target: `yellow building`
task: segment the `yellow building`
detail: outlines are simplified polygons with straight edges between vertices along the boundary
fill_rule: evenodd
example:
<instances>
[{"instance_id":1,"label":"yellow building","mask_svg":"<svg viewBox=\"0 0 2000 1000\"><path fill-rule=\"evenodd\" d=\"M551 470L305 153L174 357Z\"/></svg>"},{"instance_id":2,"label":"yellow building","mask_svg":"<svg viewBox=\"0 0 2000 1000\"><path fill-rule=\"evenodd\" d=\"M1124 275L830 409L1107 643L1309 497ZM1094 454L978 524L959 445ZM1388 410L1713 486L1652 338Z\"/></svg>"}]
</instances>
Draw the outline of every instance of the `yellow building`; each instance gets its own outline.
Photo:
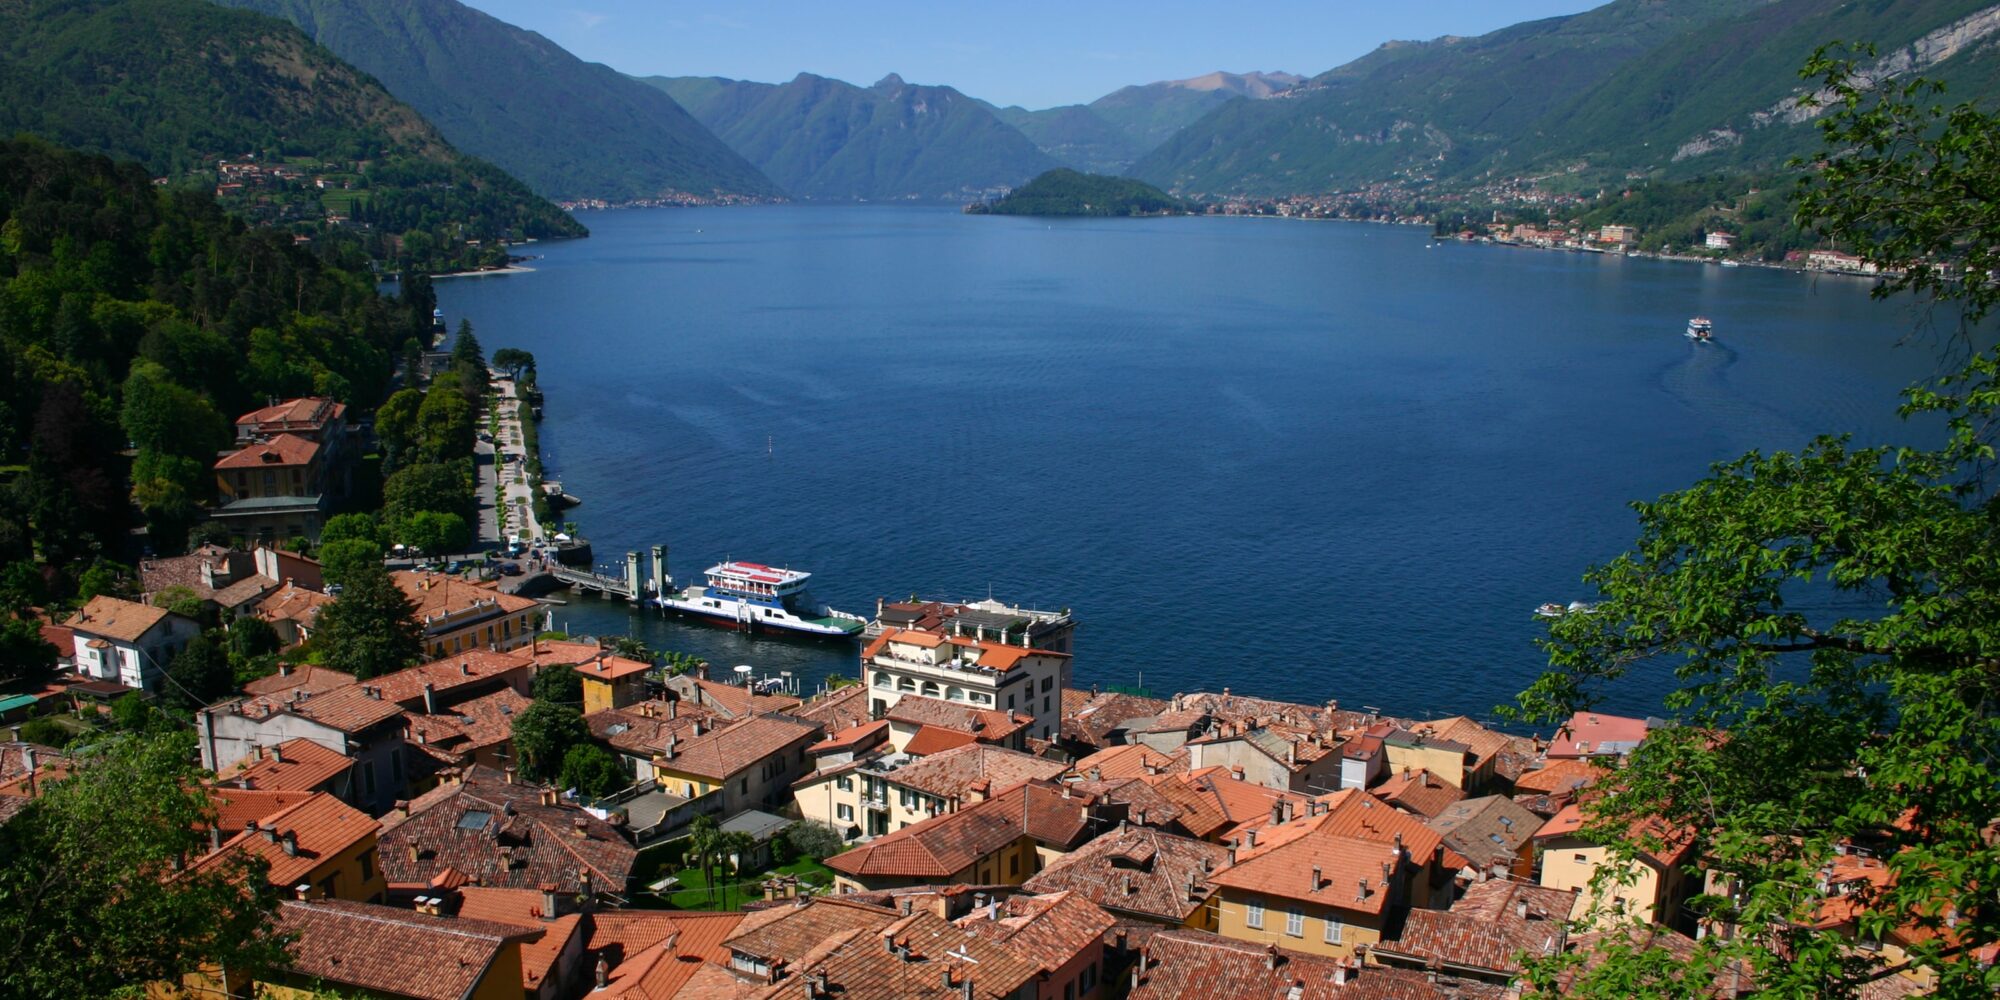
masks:
<instances>
[{"instance_id":1,"label":"yellow building","mask_svg":"<svg viewBox=\"0 0 2000 1000\"><path fill-rule=\"evenodd\" d=\"M810 769L805 748L817 742L823 730L818 724L772 713L712 728L697 720L689 740L670 735L666 748L652 762L657 781L666 792L691 799L712 793L722 794L721 815L728 816L747 808L771 808L789 803L791 782Z\"/></svg>"},{"instance_id":2,"label":"yellow building","mask_svg":"<svg viewBox=\"0 0 2000 1000\"><path fill-rule=\"evenodd\" d=\"M1338 957L1352 956L1358 947L1381 941L1385 927L1397 912L1409 904L1409 883L1423 869L1411 861L1408 853L1378 841L1312 832L1217 872L1211 879L1216 887L1216 932L1224 937L1277 946L1304 953Z\"/></svg>"},{"instance_id":3,"label":"yellow building","mask_svg":"<svg viewBox=\"0 0 2000 1000\"><path fill-rule=\"evenodd\" d=\"M543 618L542 605L534 599L503 593L489 586L477 586L449 576L400 570L391 577L413 604L426 652L435 659L474 649L510 650L531 643Z\"/></svg>"},{"instance_id":4,"label":"yellow building","mask_svg":"<svg viewBox=\"0 0 2000 1000\"><path fill-rule=\"evenodd\" d=\"M1547 822L1533 837L1541 859L1539 882L1544 887L1578 890L1574 920L1593 916L1599 927L1619 922L1619 913L1642 922L1674 925L1694 883L1685 866L1692 852L1693 837L1689 835L1658 837L1665 842L1659 851L1641 851L1636 862L1627 862L1622 877L1607 876L1606 885L1594 889L1591 883L1601 868L1616 864L1608 848L1577 835L1585 819L1578 807L1572 803Z\"/></svg>"},{"instance_id":5,"label":"yellow building","mask_svg":"<svg viewBox=\"0 0 2000 1000\"><path fill-rule=\"evenodd\" d=\"M248 789L219 788L210 791L217 810L221 845L191 866L196 870L220 865L240 852L262 858L269 867L267 880L294 897L381 902L388 896L376 846L380 823L326 792L314 792L302 798L299 793Z\"/></svg>"},{"instance_id":6,"label":"yellow building","mask_svg":"<svg viewBox=\"0 0 2000 1000\"><path fill-rule=\"evenodd\" d=\"M607 654L574 665L573 669L582 677L583 711L585 715L612 708L623 708L647 699L645 675L652 668L651 664Z\"/></svg>"},{"instance_id":7,"label":"yellow building","mask_svg":"<svg viewBox=\"0 0 2000 1000\"><path fill-rule=\"evenodd\" d=\"M1018 784L983 801L890 833L827 860L839 892L871 891L927 884L1019 885L1054 860L1084 844L1112 822L1096 797L1040 781Z\"/></svg>"}]
</instances>

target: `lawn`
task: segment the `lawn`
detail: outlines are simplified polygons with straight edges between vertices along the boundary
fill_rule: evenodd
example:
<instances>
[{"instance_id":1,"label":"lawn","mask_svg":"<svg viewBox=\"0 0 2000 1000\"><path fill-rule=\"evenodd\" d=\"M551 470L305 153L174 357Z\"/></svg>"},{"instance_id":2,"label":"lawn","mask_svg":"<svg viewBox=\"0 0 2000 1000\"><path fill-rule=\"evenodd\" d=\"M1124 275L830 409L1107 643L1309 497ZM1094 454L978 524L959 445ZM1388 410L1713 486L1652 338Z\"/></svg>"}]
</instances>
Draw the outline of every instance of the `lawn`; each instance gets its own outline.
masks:
<instances>
[{"instance_id":1,"label":"lawn","mask_svg":"<svg viewBox=\"0 0 2000 1000\"><path fill-rule=\"evenodd\" d=\"M713 894L701 870L692 868L673 871L672 875L680 880L676 890L664 898L664 904L674 909L693 910L737 910L747 902L762 900L763 896L759 883L774 875L797 875L802 883L822 888L831 884L833 877L829 868L806 857L788 864L767 870L735 875L724 872L719 875L720 881ZM644 906L644 900L661 901L661 897L641 896L635 903Z\"/></svg>"}]
</instances>

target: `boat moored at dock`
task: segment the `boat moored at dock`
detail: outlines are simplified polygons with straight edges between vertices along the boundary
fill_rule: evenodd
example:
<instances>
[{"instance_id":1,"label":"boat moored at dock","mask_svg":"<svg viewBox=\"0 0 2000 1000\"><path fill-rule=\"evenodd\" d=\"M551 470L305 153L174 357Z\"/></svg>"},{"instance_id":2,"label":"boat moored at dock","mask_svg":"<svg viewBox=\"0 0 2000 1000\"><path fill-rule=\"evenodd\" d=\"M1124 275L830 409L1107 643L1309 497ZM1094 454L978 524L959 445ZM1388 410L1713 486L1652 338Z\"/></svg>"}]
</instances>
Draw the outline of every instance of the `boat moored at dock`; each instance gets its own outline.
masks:
<instances>
[{"instance_id":1,"label":"boat moored at dock","mask_svg":"<svg viewBox=\"0 0 2000 1000\"><path fill-rule=\"evenodd\" d=\"M744 631L804 635L847 639L859 635L868 623L862 618L815 604L805 586L811 573L750 562L730 561L709 567L704 573L705 583L676 590L663 580L658 595L649 602L659 608L700 618L715 624Z\"/></svg>"}]
</instances>

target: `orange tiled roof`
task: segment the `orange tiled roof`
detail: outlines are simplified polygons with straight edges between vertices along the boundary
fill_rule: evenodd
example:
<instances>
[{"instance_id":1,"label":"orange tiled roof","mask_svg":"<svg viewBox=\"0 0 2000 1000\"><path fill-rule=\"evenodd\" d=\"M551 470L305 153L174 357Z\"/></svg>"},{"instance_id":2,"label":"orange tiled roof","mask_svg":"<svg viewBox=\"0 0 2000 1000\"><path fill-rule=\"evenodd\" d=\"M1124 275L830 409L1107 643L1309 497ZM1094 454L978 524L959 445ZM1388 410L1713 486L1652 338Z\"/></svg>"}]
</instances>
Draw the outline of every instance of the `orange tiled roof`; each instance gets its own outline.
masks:
<instances>
[{"instance_id":1,"label":"orange tiled roof","mask_svg":"<svg viewBox=\"0 0 2000 1000\"><path fill-rule=\"evenodd\" d=\"M64 622L64 626L76 633L129 643L135 642L171 614L165 609L100 595L90 599L82 609Z\"/></svg>"},{"instance_id":2,"label":"orange tiled roof","mask_svg":"<svg viewBox=\"0 0 2000 1000\"><path fill-rule=\"evenodd\" d=\"M391 574L393 580L411 601L419 622L443 614L464 611L483 601L493 602L501 613L516 613L540 606L534 599L503 593L491 587L473 585L454 577L410 571L398 571Z\"/></svg>"},{"instance_id":3,"label":"orange tiled roof","mask_svg":"<svg viewBox=\"0 0 2000 1000\"><path fill-rule=\"evenodd\" d=\"M806 702L788 713L796 717L824 724L829 731L837 731L870 722L869 694L866 686L859 684L852 684Z\"/></svg>"},{"instance_id":4,"label":"orange tiled roof","mask_svg":"<svg viewBox=\"0 0 2000 1000\"><path fill-rule=\"evenodd\" d=\"M1065 890L1049 894L1013 896L953 921L956 926L1005 946L1009 954L1035 962L1046 973L1056 973L1085 951L1102 947L1105 933L1115 924L1114 918L1083 895Z\"/></svg>"},{"instance_id":5,"label":"orange tiled roof","mask_svg":"<svg viewBox=\"0 0 2000 1000\"><path fill-rule=\"evenodd\" d=\"M303 397L288 400L241 415L234 422L239 427L276 423L293 424L318 428L329 422L340 418L345 413L346 405L324 397Z\"/></svg>"},{"instance_id":6,"label":"orange tiled roof","mask_svg":"<svg viewBox=\"0 0 2000 1000\"><path fill-rule=\"evenodd\" d=\"M1614 716L1595 712L1578 712L1560 729L1547 750L1550 759L1621 753L1644 741L1649 725L1645 720Z\"/></svg>"},{"instance_id":7,"label":"orange tiled roof","mask_svg":"<svg viewBox=\"0 0 2000 1000\"><path fill-rule=\"evenodd\" d=\"M267 749L261 747L218 773L218 780L238 782L247 788L281 791L313 791L353 767L353 760L338 752L321 746L309 739L301 737L285 741Z\"/></svg>"},{"instance_id":8,"label":"orange tiled roof","mask_svg":"<svg viewBox=\"0 0 2000 1000\"><path fill-rule=\"evenodd\" d=\"M1371 950L1378 956L1398 958L1412 964L1442 963L1448 970L1474 970L1485 975L1512 976L1524 969L1519 957L1523 953L1537 958L1563 951L1567 938L1565 926L1577 895L1574 890L1561 890L1497 879L1474 883L1448 911L1413 908L1406 914L1404 928L1395 939L1378 942Z\"/></svg>"},{"instance_id":9,"label":"orange tiled roof","mask_svg":"<svg viewBox=\"0 0 2000 1000\"><path fill-rule=\"evenodd\" d=\"M920 909L873 934L855 931L830 942L799 964L800 969L760 995L765 1000L805 1000L813 993L805 973L807 969L825 975L831 995L851 998L878 997L911 1000L929 998L956 1000L967 981L974 1000L999 1000L1017 995L1043 971L1035 961L1015 955L1011 948L960 928L927 909Z\"/></svg>"},{"instance_id":10,"label":"orange tiled roof","mask_svg":"<svg viewBox=\"0 0 2000 1000\"><path fill-rule=\"evenodd\" d=\"M355 684L357 679L351 674L308 664L295 666L281 665L278 672L245 684L242 688L246 694L254 696L283 696L298 690L316 694Z\"/></svg>"},{"instance_id":11,"label":"orange tiled roof","mask_svg":"<svg viewBox=\"0 0 2000 1000\"><path fill-rule=\"evenodd\" d=\"M1542 818L1506 796L1494 795L1455 803L1429 821L1430 828L1438 832L1447 846L1477 866L1501 865L1511 866L1542 824Z\"/></svg>"},{"instance_id":12,"label":"orange tiled roof","mask_svg":"<svg viewBox=\"0 0 2000 1000\"><path fill-rule=\"evenodd\" d=\"M1590 759L1557 759L1548 761L1542 768L1523 772L1514 782L1517 792L1533 792L1553 795L1567 793L1591 784L1608 772Z\"/></svg>"},{"instance_id":13,"label":"orange tiled roof","mask_svg":"<svg viewBox=\"0 0 2000 1000\"><path fill-rule=\"evenodd\" d=\"M531 994L539 991L558 958L582 927L582 913L571 913L547 920L543 912L544 894L537 890L490 888L466 885L458 890L460 901L457 918L515 925L531 935L521 946L522 981L524 989Z\"/></svg>"},{"instance_id":14,"label":"orange tiled roof","mask_svg":"<svg viewBox=\"0 0 2000 1000\"><path fill-rule=\"evenodd\" d=\"M474 764L460 782L442 785L411 803L407 817L392 814L384 819L380 855L382 872L391 883L428 884L442 873L453 870L479 885L522 888L554 884L564 893L622 891L630 875L637 852L620 829L571 805L546 803L543 788L508 782L493 769Z\"/></svg>"},{"instance_id":15,"label":"orange tiled roof","mask_svg":"<svg viewBox=\"0 0 2000 1000\"><path fill-rule=\"evenodd\" d=\"M1141 744L1128 744L1104 748L1078 760L1072 767L1074 773L1088 776L1094 772L1102 779L1132 778L1160 774L1185 773L1188 769L1188 756L1185 750L1177 750L1170 754L1164 754Z\"/></svg>"},{"instance_id":16,"label":"orange tiled roof","mask_svg":"<svg viewBox=\"0 0 2000 1000\"><path fill-rule=\"evenodd\" d=\"M997 743L1004 741L1033 722L1032 716L999 710L977 708L942 699L918 695L904 695L884 715L889 721L906 725L933 726L971 734L980 742Z\"/></svg>"},{"instance_id":17,"label":"orange tiled roof","mask_svg":"<svg viewBox=\"0 0 2000 1000\"><path fill-rule=\"evenodd\" d=\"M991 789L1005 789L1025 781L1052 779L1066 771L1066 764L999 747L968 743L926 756L898 768L887 780L894 784L925 792L942 798L961 797L974 782L985 779Z\"/></svg>"},{"instance_id":18,"label":"orange tiled roof","mask_svg":"<svg viewBox=\"0 0 2000 1000\"><path fill-rule=\"evenodd\" d=\"M268 865L268 882L285 890L305 880L323 863L360 843L374 838L380 824L325 792L314 792L300 801L257 818L258 832L251 832L244 826L237 827L235 835L190 867L197 871L215 866L238 851L262 858ZM292 849L285 847L289 836Z\"/></svg>"},{"instance_id":19,"label":"orange tiled roof","mask_svg":"<svg viewBox=\"0 0 2000 1000\"><path fill-rule=\"evenodd\" d=\"M214 467L218 470L294 467L309 464L321 449L318 443L290 433L281 433L262 443L251 445L233 453L216 462Z\"/></svg>"},{"instance_id":20,"label":"orange tiled roof","mask_svg":"<svg viewBox=\"0 0 2000 1000\"><path fill-rule=\"evenodd\" d=\"M652 664L607 653L572 665L571 669L581 676L595 680L610 681L644 673L654 668Z\"/></svg>"},{"instance_id":21,"label":"orange tiled roof","mask_svg":"<svg viewBox=\"0 0 2000 1000\"><path fill-rule=\"evenodd\" d=\"M296 936L290 947L290 971L302 977L424 1000L461 1000L471 992L504 949L527 935L522 928L495 922L423 915L406 908L333 900L305 902L288 900L280 904L275 929Z\"/></svg>"},{"instance_id":22,"label":"orange tiled roof","mask_svg":"<svg viewBox=\"0 0 2000 1000\"><path fill-rule=\"evenodd\" d=\"M1144 827L1130 826L1108 833L1059 858L1027 880L1022 889L1035 893L1067 891L1083 896L1100 907L1181 925L1214 894L1209 875L1227 864L1227 850L1221 846Z\"/></svg>"},{"instance_id":23,"label":"orange tiled roof","mask_svg":"<svg viewBox=\"0 0 2000 1000\"><path fill-rule=\"evenodd\" d=\"M834 898L818 898L807 905L773 909L746 919L736 932L722 942L723 949L752 956L770 965L796 963L828 939L839 934L858 930L869 932L878 931L897 920L898 914L890 909Z\"/></svg>"},{"instance_id":24,"label":"orange tiled roof","mask_svg":"<svg viewBox=\"0 0 2000 1000\"><path fill-rule=\"evenodd\" d=\"M835 870L858 876L948 878L1024 836L1065 848L1077 844L1093 828L1088 813L1095 800L1046 783L1030 781L999 792L986 800L917 822L824 861Z\"/></svg>"},{"instance_id":25,"label":"orange tiled roof","mask_svg":"<svg viewBox=\"0 0 2000 1000\"><path fill-rule=\"evenodd\" d=\"M769 695L756 693L741 685L729 684L703 678L694 680L702 701L709 703L732 717L742 717L769 712L787 712L799 705L799 699L788 695Z\"/></svg>"},{"instance_id":26,"label":"orange tiled roof","mask_svg":"<svg viewBox=\"0 0 2000 1000\"><path fill-rule=\"evenodd\" d=\"M933 725L922 725L905 746L904 752L919 757L941 753L953 749L976 744L976 739L972 734Z\"/></svg>"},{"instance_id":27,"label":"orange tiled roof","mask_svg":"<svg viewBox=\"0 0 2000 1000\"><path fill-rule=\"evenodd\" d=\"M501 652L485 649L474 649L375 677L368 682L378 689L384 699L411 709L422 710L424 685L430 685L434 698L458 688L481 683L493 678L513 676L525 679L534 666L530 658L517 652Z\"/></svg>"},{"instance_id":28,"label":"orange tiled roof","mask_svg":"<svg viewBox=\"0 0 2000 1000\"><path fill-rule=\"evenodd\" d=\"M442 708L435 715L416 710L404 712L407 728L406 741L416 744L418 750L448 763L461 764L469 762L478 750L510 741L513 723L534 701L507 687Z\"/></svg>"},{"instance_id":29,"label":"orange tiled roof","mask_svg":"<svg viewBox=\"0 0 2000 1000\"><path fill-rule=\"evenodd\" d=\"M1361 964L1358 960L1319 956L1223 938L1202 932L1176 929L1156 933L1144 947L1145 967L1140 973L1138 986L1130 991L1128 1000L1482 1000L1504 996L1504 988L1464 982L1451 986L1428 983L1423 973ZM1335 984L1339 973L1348 976L1345 984Z\"/></svg>"},{"instance_id":30,"label":"orange tiled roof","mask_svg":"<svg viewBox=\"0 0 2000 1000\"><path fill-rule=\"evenodd\" d=\"M820 732L818 725L782 715L771 714L757 716L704 732L701 736L678 741L674 756L656 766L662 770L720 780L727 780L776 754L782 753L801 741L811 742Z\"/></svg>"},{"instance_id":31,"label":"orange tiled roof","mask_svg":"<svg viewBox=\"0 0 2000 1000\"><path fill-rule=\"evenodd\" d=\"M1412 771L1406 769L1369 790L1371 794L1390 804L1426 818L1435 816L1454 803L1467 797L1464 790L1443 780L1426 768Z\"/></svg>"},{"instance_id":32,"label":"orange tiled roof","mask_svg":"<svg viewBox=\"0 0 2000 1000\"><path fill-rule=\"evenodd\" d=\"M374 685L358 683L318 693L305 692L302 696L295 696L291 689L269 695L242 699L219 707L238 712L252 719L266 719L279 714L288 714L312 720L344 733L359 733L401 714L401 708L394 702L381 697Z\"/></svg>"},{"instance_id":33,"label":"orange tiled roof","mask_svg":"<svg viewBox=\"0 0 2000 1000\"><path fill-rule=\"evenodd\" d=\"M1218 886L1371 914L1382 913L1390 896L1383 868L1394 863L1392 852L1379 841L1322 833L1297 838L1244 860L1239 853L1238 864L1220 871L1210 878ZM1320 882L1313 884L1314 867L1320 871Z\"/></svg>"},{"instance_id":34,"label":"orange tiled roof","mask_svg":"<svg viewBox=\"0 0 2000 1000\"><path fill-rule=\"evenodd\" d=\"M877 720L836 730L824 740L808 748L809 754L820 754L865 747L878 743L885 739L889 727L887 720Z\"/></svg>"}]
</instances>

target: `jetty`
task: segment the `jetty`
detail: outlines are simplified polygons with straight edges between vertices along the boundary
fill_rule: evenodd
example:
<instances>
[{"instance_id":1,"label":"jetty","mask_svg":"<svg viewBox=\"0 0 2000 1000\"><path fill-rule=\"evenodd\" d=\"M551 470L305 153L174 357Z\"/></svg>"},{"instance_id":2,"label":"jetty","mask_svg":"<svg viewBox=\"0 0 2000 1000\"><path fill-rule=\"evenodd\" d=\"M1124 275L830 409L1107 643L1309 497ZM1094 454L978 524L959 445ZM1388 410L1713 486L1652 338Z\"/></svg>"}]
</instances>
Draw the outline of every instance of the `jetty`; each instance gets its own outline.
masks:
<instances>
[{"instance_id":1,"label":"jetty","mask_svg":"<svg viewBox=\"0 0 2000 1000\"><path fill-rule=\"evenodd\" d=\"M546 560L541 571L556 581L580 592L598 594L604 597L621 599L629 603L641 603L669 581L664 572L667 550L665 545L654 545L650 551L650 576L642 562L642 555L635 550L625 553L624 570L621 575L612 575L587 568L566 566L552 559Z\"/></svg>"}]
</instances>

